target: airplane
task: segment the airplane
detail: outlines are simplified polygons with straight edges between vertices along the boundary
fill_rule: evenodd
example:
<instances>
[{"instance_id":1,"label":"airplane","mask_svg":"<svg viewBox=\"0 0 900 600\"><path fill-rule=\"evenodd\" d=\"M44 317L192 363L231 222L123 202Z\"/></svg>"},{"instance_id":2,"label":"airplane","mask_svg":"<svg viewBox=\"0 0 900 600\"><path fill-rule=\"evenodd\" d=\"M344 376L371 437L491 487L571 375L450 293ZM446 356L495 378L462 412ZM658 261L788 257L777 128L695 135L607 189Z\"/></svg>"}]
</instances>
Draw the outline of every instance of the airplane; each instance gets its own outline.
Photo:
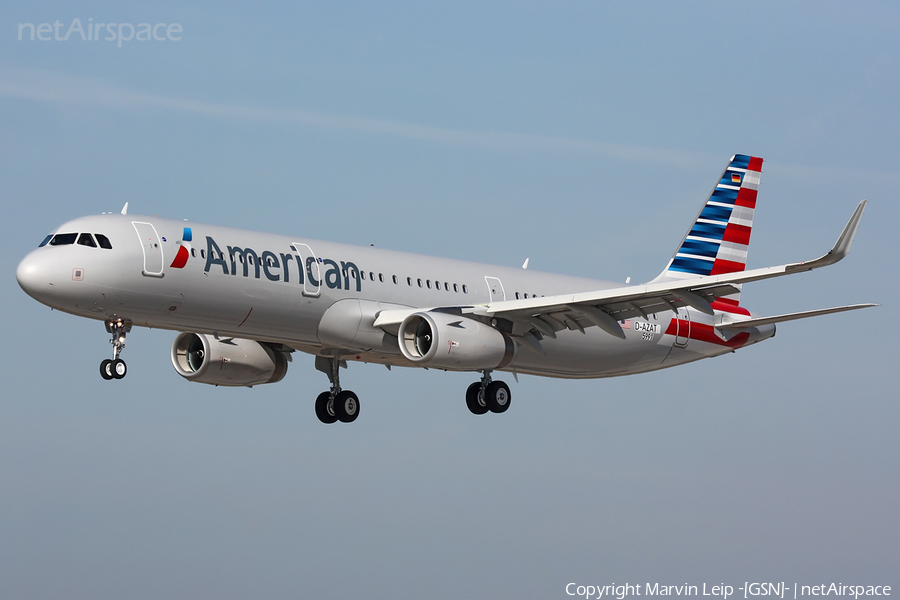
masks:
<instances>
[{"instance_id":1,"label":"airplane","mask_svg":"<svg viewBox=\"0 0 900 600\"><path fill-rule=\"evenodd\" d=\"M114 351L99 367L103 379L122 379L128 370L121 356L127 334L136 326L178 331L170 353L174 371L189 381L221 386L252 386L282 381L295 351L313 355L316 369L326 374L331 387L315 399L315 413L322 423L352 422L359 416L359 396L341 387L340 370L355 362L481 373L465 392L466 405L473 414L504 413L512 402L509 385L492 377L494 371L562 378L598 378L643 373L728 353L773 337L776 323L875 306L858 304L765 317L752 313L740 303L742 284L831 266L847 255L867 202L861 200L830 252L814 260L745 270L763 159L734 154L660 276L644 284L619 283L527 270L470 262L153 217L129 215L127 202L121 212L78 218L61 225L17 265L16 279L25 293L53 309L104 322Z\"/></svg>"}]
</instances>

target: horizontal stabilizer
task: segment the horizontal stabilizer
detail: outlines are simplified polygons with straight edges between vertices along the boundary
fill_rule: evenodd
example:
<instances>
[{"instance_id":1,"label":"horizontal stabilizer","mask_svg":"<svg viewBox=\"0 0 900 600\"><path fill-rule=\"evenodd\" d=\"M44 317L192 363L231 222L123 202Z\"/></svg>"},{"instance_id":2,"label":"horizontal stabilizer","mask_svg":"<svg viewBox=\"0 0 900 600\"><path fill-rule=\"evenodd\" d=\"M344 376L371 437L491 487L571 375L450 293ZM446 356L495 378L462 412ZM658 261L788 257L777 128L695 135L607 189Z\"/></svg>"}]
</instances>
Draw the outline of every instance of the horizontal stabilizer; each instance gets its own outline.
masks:
<instances>
[{"instance_id":1,"label":"horizontal stabilizer","mask_svg":"<svg viewBox=\"0 0 900 600\"><path fill-rule=\"evenodd\" d=\"M737 330L789 321L811 317L877 306L877 304L863 304L849 305L838 307L793 313L769 317L755 318L747 320L726 322L715 325L716 329L723 330Z\"/></svg>"}]
</instances>

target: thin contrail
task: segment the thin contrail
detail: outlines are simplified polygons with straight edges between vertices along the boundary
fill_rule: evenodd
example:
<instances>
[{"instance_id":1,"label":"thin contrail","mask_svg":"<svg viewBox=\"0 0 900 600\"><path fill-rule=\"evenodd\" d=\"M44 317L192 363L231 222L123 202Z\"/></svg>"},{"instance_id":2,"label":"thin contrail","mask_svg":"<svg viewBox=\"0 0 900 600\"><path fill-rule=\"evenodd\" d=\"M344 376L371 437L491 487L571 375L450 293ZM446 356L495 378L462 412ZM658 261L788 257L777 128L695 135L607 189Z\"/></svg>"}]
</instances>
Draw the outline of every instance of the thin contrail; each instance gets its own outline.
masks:
<instances>
[{"instance_id":1,"label":"thin contrail","mask_svg":"<svg viewBox=\"0 0 900 600\"><path fill-rule=\"evenodd\" d=\"M218 103L133 91L105 80L50 71L19 69L0 69L0 96L19 98L60 105L102 106L124 110L150 108L237 119L292 123L320 128L397 136L448 145L468 146L504 152L541 151L568 151L597 154L620 159L680 165L696 165L703 162L704 155L637 145L617 144L560 136L549 136L491 131L476 131L444 128L379 119L329 114L311 111Z\"/></svg>"}]
</instances>

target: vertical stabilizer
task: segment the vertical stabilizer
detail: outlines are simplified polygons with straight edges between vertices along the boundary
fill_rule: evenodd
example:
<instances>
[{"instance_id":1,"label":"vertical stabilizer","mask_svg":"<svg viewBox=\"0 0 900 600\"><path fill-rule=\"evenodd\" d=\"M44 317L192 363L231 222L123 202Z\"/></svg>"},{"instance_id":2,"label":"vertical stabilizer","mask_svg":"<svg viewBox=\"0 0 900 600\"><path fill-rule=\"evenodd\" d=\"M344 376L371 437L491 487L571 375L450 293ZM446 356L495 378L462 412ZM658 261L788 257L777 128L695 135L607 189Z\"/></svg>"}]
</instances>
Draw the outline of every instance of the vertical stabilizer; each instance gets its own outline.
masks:
<instances>
[{"instance_id":1,"label":"vertical stabilizer","mask_svg":"<svg viewBox=\"0 0 900 600\"><path fill-rule=\"evenodd\" d=\"M744 271L746 263L763 159L739 154L733 156L685 237L665 269L654 281L662 281L687 278L702 275L713 275ZM738 301L739 295L730 298Z\"/></svg>"}]
</instances>

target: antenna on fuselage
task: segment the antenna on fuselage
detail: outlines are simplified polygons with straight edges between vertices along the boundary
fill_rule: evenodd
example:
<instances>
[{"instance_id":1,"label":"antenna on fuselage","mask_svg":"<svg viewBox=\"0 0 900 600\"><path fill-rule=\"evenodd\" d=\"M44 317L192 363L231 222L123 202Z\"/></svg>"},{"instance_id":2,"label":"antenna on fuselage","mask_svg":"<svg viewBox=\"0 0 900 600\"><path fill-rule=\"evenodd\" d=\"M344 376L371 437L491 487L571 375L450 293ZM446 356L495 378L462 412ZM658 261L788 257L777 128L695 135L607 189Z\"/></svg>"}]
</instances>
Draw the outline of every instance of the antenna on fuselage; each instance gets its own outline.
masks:
<instances>
[{"instance_id":1,"label":"antenna on fuselage","mask_svg":"<svg viewBox=\"0 0 900 600\"><path fill-rule=\"evenodd\" d=\"M128 202L126 202L123 207L121 211L122 216L127 214L128 206Z\"/></svg>"},{"instance_id":2,"label":"antenna on fuselage","mask_svg":"<svg viewBox=\"0 0 900 600\"><path fill-rule=\"evenodd\" d=\"M527 269L529 261L529 258L526 258L522 266L522 269Z\"/></svg>"}]
</instances>

